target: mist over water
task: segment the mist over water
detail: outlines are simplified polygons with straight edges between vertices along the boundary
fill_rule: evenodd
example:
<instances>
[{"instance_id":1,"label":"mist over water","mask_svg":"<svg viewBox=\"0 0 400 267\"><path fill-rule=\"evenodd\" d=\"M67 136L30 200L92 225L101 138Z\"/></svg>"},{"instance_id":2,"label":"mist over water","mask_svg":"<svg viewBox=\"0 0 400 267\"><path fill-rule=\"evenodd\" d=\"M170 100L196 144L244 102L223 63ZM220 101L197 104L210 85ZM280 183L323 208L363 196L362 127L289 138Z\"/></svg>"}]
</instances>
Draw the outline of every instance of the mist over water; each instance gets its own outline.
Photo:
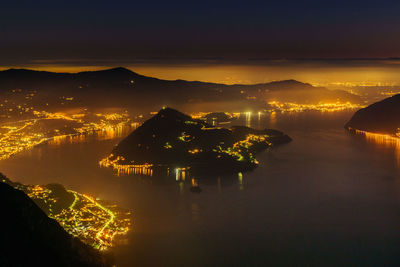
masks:
<instances>
[{"instance_id":1,"label":"mist over water","mask_svg":"<svg viewBox=\"0 0 400 267\"><path fill-rule=\"evenodd\" d=\"M253 265L302 263L316 265L355 264L359 265L398 264L398 253L400 249L400 182L400 169L398 148L378 143L368 142L361 136L354 136L344 131L343 126L352 115L352 111L330 113L311 112L295 113L267 113L261 116L253 115L249 123L245 117L234 123L260 128L275 128L283 131L294 139L291 143L265 151L256 156L261 165L251 172L225 177L204 177L197 179L202 193L190 192L192 176L178 182L172 177L151 177L134 175L118 176L111 170L98 167L98 161L108 154L128 131L106 138L93 135L77 141L45 144L0 162L1 171L16 182L40 184L58 182L71 189L118 203L122 207L132 210L135 225L128 236L127 244L115 248L118 266L149 265L181 265L232 264Z\"/></svg>"}]
</instances>

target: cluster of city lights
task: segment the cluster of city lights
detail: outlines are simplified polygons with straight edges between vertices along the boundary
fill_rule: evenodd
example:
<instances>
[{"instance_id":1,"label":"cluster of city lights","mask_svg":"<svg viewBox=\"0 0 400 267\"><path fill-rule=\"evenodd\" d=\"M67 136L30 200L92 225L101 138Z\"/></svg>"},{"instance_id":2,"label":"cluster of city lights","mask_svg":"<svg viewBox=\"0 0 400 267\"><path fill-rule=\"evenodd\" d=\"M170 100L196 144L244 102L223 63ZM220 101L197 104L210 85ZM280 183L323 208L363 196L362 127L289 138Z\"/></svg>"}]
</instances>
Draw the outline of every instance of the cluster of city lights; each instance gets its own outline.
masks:
<instances>
[{"instance_id":1,"label":"cluster of city lights","mask_svg":"<svg viewBox=\"0 0 400 267\"><path fill-rule=\"evenodd\" d=\"M234 158L238 161L251 160L249 161L255 164L259 162L255 159L254 154L248 151L255 145L258 144L262 144L268 147L272 145L268 140L269 135L260 135L248 134L245 140L241 140L233 144L233 146L226 148L222 148L221 146L217 146L213 151L219 154L216 158L221 158L225 155ZM110 154L109 156L101 160L99 163L100 166L114 169L117 173L118 176L122 174L136 174L152 176L153 174L153 169L154 165L150 163L140 164L127 164L126 159L122 156L115 156L114 154ZM203 150L196 148L188 150L188 154L197 154L203 152ZM188 170L188 168L178 168L175 170L177 174L181 175L183 170L184 171ZM169 167L167 170L169 174Z\"/></svg>"},{"instance_id":2,"label":"cluster of city lights","mask_svg":"<svg viewBox=\"0 0 400 267\"><path fill-rule=\"evenodd\" d=\"M244 140L238 141L231 146L226 148L218 146L212 150L217 153L217 158L222 158L227 156L238 161L243 161L248 160L254 164L259 164L255 157L250 151L251 148L256 145L263 145L267 148L273 144L268 139L269 135L262 135L248 134ZM138 164L127 163L127 160L122 156L118 156L111 154L100 161L99 166L104 167L111 168L116 171L118 176L122 174L135 174L152 176L154 164L150 163ZM187 150L188 154L195 154L202 153L204 150L197 148ZM182 171L187 171L189 167L179 168L175 169L177 175L182 175ZM164 146L165 149L170 149L173 147L167 142ZM191 137L186 134L183 135L189 138ZM168 176L169 174L169 168L167 168Z\"/></svg>"},{"instance_id":3,"label":"cluster of city lights","mask_svg":"<svg viewBox=\"0 0 400 267\"><path fill-rule=\"evenodd\" d=\"M70 115L66 113L54 113L43 111L33 111L35 118L15 122L3 123L0 127L0 160L5 159L19 152L33 147L45 142L55 140L60 141L69 137L77 136L90 133L99 132L103 132L109 135L116 135L126 125L132 126L128 114L124 113L120 114L116 113L108 114L95 114L95 117L88 113L79 113Z\"/></svg>"},{"instance_id":4,"label":"cluster of city lights","mask_svg":"<svg viewBox=\"0 0 400 267\"><path fill-rule=\"evenodd\" d=\"M367 140L373 141L376 143L381 144L394 145L400 147L400 127L397 131L396 135L392 135L380 133L376 133L365 131L360 130L349 127L348 130L357 134L365 136Z\"/></svg>"},{"instance_id":5,"label":"cluster of city lights","mask_svg":"<svg viewBox=\"0 0 400 267\"><path fill-rule=\"evenodd\" d=\"M26 185L18 183L14 183L3 177L2 182L7 183L17 189L23 191L47 213L49 217L54 219L69 233L74 236L79 238L83 242L96 248L102 250L106 249L115 245L116 237L122 237L131 229L131 216L130 212L121 209L115 205L107 203L84 194L69 190L67 192L73 196L73 202L63 207L64 203L58 204L58 201L65 202L65 196L57 195L59 193L52 191L51 186ZM59 208L55 209L57 204Z\"/></svg>"},{"instance_id":6,"label":"cluster of city lights","mask_svg":"<svg viewBox=\"0 0 400 267\"><path fill-rule=\"evenodd\" d=\"M259 164L252 152L250 151L253 146L262 144L264 148L273 145L269 141L269 136L261 134L260 135L252 134L248 134L245 139L238 141L231 146L227 147L217 146L211 151L215 152L218 159L231 158L237 161L242 162L248 161L254 164ZM122 155L111 154L99 162L101 167L111 168L117 171L117 175L124 174L136 174L153 176L154 163L134 164L136 162L125 159ZM182 133L177 137L178 141L186 143L191 143L195 137L185 132L180 132ZM187 153L192 155L202 153L203 149L194 147L187 150ZM170 150L174 148L172 144L174 141L167 142L163 145L163 149ZM205 131L209 130L222 129L219 127L208 127L202 124L201 130ZM198 124L198 121L188 120L184 124ZM251 117L251 113L247 111L246 118ZM207 113L201 113L197 116L202 116Z\"/></svg>"},{"instance_id":7,"label":"cluster of city lights","mask_svg":"<svg viewBox=\"0 0 400 267\"><path fill-rule=\"evenodd\" d=\"M286 112L298 112L311 111L330 112L334 112L346 110L350 110L362 108L363 106L358 104L354 104L349 102L323 103L313 104L302 104L287 102L282 103L278 101L272 101L267 103L271 106L270 107L275 111Z\"/></svg>"},{"instance_id":8,"label":"cluster of city lights","mask_svg":"<svg viewBox=\"0 0 400 267\"><path fill-rule=\"evenodd\" d=\"M49 216L57 220L64 229L71 234L79 238L84 242L98 249L103 250L113 246L115 237L125 235L130 229L131 225L130 212L124 211L120 209L115 205L107 205L85 194L81 194L73 191L68 191L74 195L74 201L68 209L63 209L61 213Z\"/></svg>"},{"instance_id":9,"label":"cluster of city lights","mask_svg":"<svg viewBox=\"0 0 400 267\"><path fill-rule=\"evenodd\" d=\"M3 94L0 103L0 161L17 153L45 142L52 144L59 144L68 138L72 142L80 141L85 138L85 135L95 133L105 139L120 135L122 128L127 128L137 127L137 124L131 123L130 118L127 112L115 113L92 113L84 109L76 109L63 112L51 112L46 109L52 105L63 105L73 101L75 97L63 96L51 103L36 104L32 100L37 97L38 90L25 91L21 89L14 89ZM23 191L50 217L56 220L65 230L85 243L101 250L108 248L114 245L118 237L126 234L131 227L131 217L130 212L123 210L116 206L74 191L64 191L64 195L59 195L51 186L27 185L12 182L4 177L1 181ZM73 202L68 204L73 195ZM70 196L69 201L65 194Z\"/></svg>"},{"instance_id":10,"label":"cluster of city lights","mask_svg":"<svg viewBox=\"0 0 400 267\"><path fill-rule=\"evenodd\" d=\"M396 91L390 90L392 91L382 92L380 93L381 95L390 97L395 95L400 94L400 91Z\"/></svg>"},{"instance_id":11,"label":"cluster of city lights","mask_svg":"<svg viewBox=\"0 0 400 267\"><path fill-rule=\"evenodd\" d=\"M109 167L117 171L118 176L122 174L140 174L152 176L153 174L153 164L147 164L149 163L141 164L126 164L126 159L122 156L115 156L111 153L109 156L101 160L99 163L101 167Z\"/></svg>"},{"instance_id":12,"label":"cluster of city lights","mask_svg":"<svg viewBox=\"0 0 400 267\"><path fill-rule=\"evenodd\" d=\"M255 164L258 164L258 162L252 153L248 151L255 145L262 144L268 147L272 145L273 144L268 141L268 135L258 135L250 134L246 136L246 139L238 141L231 147L224 149L219 146L213 151L216 152L223 153L235 158L238 161L244 161L245 159L246 158L242 155L247 155L249 161Z\"/></svg>"},{"instance_id":13,"label":"cluster of city lights","mask_svg":"<svg viewBox=\"0 0 400 267\"><path fill-rule=\"evenodd\" d=\"M191 113L190 116L194 119L202 119L204 120L207 115L211 113L209 112L197 112L195 113ZM233 119L237 118L236 119L240 117L240 112L236 112L232 113L228 112L224 112L229 118ZM213 118L216 119L218 118Z\"/></svg>"}]
</instances>

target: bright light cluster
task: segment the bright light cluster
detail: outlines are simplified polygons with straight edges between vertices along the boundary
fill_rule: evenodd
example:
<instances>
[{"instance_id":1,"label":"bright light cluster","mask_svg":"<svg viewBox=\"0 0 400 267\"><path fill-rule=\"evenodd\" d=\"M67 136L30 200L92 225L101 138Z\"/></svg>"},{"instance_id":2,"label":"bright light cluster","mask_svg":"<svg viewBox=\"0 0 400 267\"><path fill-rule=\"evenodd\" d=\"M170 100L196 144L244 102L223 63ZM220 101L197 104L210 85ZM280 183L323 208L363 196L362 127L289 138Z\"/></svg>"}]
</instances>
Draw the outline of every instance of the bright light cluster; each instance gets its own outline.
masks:
<instances>
[{"instance_id":1,"label":"bright light cluster","mask_svg":"<svg viewBox=\"0 0 400 267\"><path fill-rule=\"evenodd\" d=\"M96 114L97 119L94 120L90 118L89 113L79 113L70 115L65 113L54 113L43 111L33 111L35 118L21 121L5 123L0 128L0 160L5 159L23 150L31 148L44 142L53 140L58 141L71 137L96 132L103 132L106 137L115 137L122 129L126 125L131 121L127 113L117 114L118 113L107 114Z\"/></svg>"},{"instance_id":2,"label":"bright light cluster","mask_svg":"<svg viewBox=\"0 0 400 267\"><path fill-rule=\"evenodd\" d=\"M194 148L196 149L192 149L188 150L188 153L193 154L197 154L203 151L201 150L203 149Z\"/></svg>"},{"instance_id":3,"label":"bright light cluster","mask_svg":"<svg viewBox=\"0 0 400 267\"><path fill-rule=\"evenodd\" d=\"M209 112L197 112L195 113L191 113L190 116L194 119L203 119L209 114L211 113ZM236 119L240 117L240 113L238 112L233 113L225 112L224 112L228 117L232 118L236 118Z\"/></svg>"},{"instance_id":4,"label":"bright light cluster","mask_svg":"<svg viewBox=\"0 0 400 267\"><path fill-rule=\"evenodd\" d=\"M119 209L116 205L107 205L87 195L78 193L73 191L68 191L74 195L75 199L71 206L67 209L63 209L62 212L50 217L52 217L57 220L64 229L71 234L79 238L84 242L98 249L103 250L113 246L114 237L124 235L129 231L131 226L130 213Z\"/></svg>"},{"instance_id":5,"label":"bright light cluster","mask_svg":"<svg viewBox=\"0 0 400 267\"><path fill-rule=\"evenodd\" d=\"M3 178L2 182L8 183L17 189L22 190L46 212L50 218L54 219L69 233L74 236L79 238L83 242L96 248L102 250L114 246L116 238L124 236L131 229L131 216L130 212L121 209L117 206L112 204L108 204L92 197L68 189L68 193L72 194L74 198L70 206L55 212L54 208L60 200L61 196L53 194L52 190L45 186L33 185L25 185L17 183L11 183Z\"/></svg>"},{"instance_id":6,"label":"bright light cluster","mask_svg":"<svg viewBox=\"0 0 400 267\"><path fill-rule=\"evenodd\" d=\"M363 106L358 104L354 104L349 102L324 103L312 104L301 104L288 102L282 103L278 101L272 101L267 103L276 111L285 112L296 112L313 111L330 112L334 112L362 108Z\"/></svg>"},{"instance_id":7,"label":"bright light cluster","mask_svg":"<svg viewBox=\"0 0 400 267\"><path fill-rule=\"evenodd\" d=\"M118 176L121 174L140 174L152 176L153 174L153 164L147 164L149 163L141 164L124 164L125 160L126 159L122 156L118 156L114 157L114 156L115 155L111 154L109 156L101 160L99 163L101 167L110 167L115 170L117 171Z\"/></svg>"},{"instance_id":8,"label":"bright light cluster","mask_svg":"<svg viewBox=\"0 0 400 267\"><path fill-rule=\"evenodd\" d=\"M249 161L255 164L258 164L258 162L253 154L254 153L249 152L249 149L255 145L260 144L267 145L265 146L269 146L273 145L268 141L268 135L260 135L248 134L245 140L241 140L233 144L233 146L228 148L224 149L219 146L215 149L214 148L214 152L217 152L229 155L229 156L233 157L238 161L251 160ZM248 156L247 160L244 155Z\"/></svg>"}]
</instances>

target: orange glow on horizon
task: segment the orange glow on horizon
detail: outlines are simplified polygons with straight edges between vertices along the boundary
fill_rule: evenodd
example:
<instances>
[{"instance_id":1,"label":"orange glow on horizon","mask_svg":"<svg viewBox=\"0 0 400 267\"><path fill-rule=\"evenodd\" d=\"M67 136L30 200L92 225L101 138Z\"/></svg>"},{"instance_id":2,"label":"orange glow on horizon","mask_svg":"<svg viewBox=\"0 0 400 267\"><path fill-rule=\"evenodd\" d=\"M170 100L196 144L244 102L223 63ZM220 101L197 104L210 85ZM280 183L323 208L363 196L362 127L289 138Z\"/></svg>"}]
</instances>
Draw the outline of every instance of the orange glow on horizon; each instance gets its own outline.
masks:
<instances>
[{"instance_id":1,"label":"orange glow on horizon","mask_svg":"<svg viewBox=\"0 0 400 267\"><path fill-rule=\"evenodd\" d=\"M229 84L253 84L292 79L311 84L315 86L336 87L351 88L355 86L400 86L397 64L386 63L384 62L380 65L369 67L356 66L343 64L343 66L331 65L323 63L307 62L300 64L296 64L283 60L279 60L271 62L261 63L253 65L240 63L236 64L220 64L212 62L208 63L188 64L168 64L156 63L144 64L120 63L110 62L110 64L99 65L93 64L84 65L62 64L57 64L49 62L28 64L16 66L0 66L0 70L5 70L11 68L24 68L41 71L62 72L74 73L84 71L91 71L102 70L122 66L142 75L168 80L173 80L182 79L190 81L198 81Z\"/></svg>"}]
</instances>

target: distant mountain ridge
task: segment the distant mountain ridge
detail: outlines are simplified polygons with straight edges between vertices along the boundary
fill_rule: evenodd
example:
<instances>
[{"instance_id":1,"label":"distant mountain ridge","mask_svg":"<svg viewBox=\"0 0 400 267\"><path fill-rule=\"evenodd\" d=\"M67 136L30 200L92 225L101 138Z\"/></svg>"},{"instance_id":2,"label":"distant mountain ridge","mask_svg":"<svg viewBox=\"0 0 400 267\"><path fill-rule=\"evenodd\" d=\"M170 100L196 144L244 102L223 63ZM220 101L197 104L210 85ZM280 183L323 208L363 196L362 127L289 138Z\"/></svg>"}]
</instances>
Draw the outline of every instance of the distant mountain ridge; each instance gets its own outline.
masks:
<instances>
[{"instance_id":1,"label":"distant mountain ridge","mask_svg":"<svg viewBox=\"0 0 400 267\"><path fill-rule=\"evenodd\" d=\"M185 103L237 101L244 103L253 103L263 104L271 100L304 102L317 103L323 101L335 102L340 101L361 102L360 97L344 91L338 90L334 91L293 80L278 81L251 85L244 85L240 84L230 85L196 81L174 80L165 80L144 76L122 67L96 71L88 71L76 73L59 73L21 69L12 69L0 71L0 93L14 89L38 90L42 92L48 97L57 97L61 94L76 96L76 105L89 105L95 103L101 106L106 98L108 105L130 106L135 105L141 105L158 107L168 105L173 105Z\"/></svg>"},{"instance_id":2,"label":"distant mountain ridge","mask_svg":"<svg viewBox=\"0 0 400 267\"><path fill-rule=\"evenodd\" d=\"M27 79L60 78L71 78L73 77L77 79L82 78L114 78L134 78L143 80L147 80L182 83L188 83L196 85L215 85L232 87L241 86L245 87L264 86L269 86L269 89L282 89L282 86L300 86L306 88L314 87L310 84L300 82L292 79L286 80L267 82L269 83L243 84L234 84L230 85L210 82L194 81L189 81L181 79L171 80L165 80L141 75L126 68L122 67L117 67L103 70L89 71L85 71L74 73L55 72L47 71L40 71L36 70L11 68L6 70L0 71L0 82L9 79Z\"/></svg>"}]
</instances>

